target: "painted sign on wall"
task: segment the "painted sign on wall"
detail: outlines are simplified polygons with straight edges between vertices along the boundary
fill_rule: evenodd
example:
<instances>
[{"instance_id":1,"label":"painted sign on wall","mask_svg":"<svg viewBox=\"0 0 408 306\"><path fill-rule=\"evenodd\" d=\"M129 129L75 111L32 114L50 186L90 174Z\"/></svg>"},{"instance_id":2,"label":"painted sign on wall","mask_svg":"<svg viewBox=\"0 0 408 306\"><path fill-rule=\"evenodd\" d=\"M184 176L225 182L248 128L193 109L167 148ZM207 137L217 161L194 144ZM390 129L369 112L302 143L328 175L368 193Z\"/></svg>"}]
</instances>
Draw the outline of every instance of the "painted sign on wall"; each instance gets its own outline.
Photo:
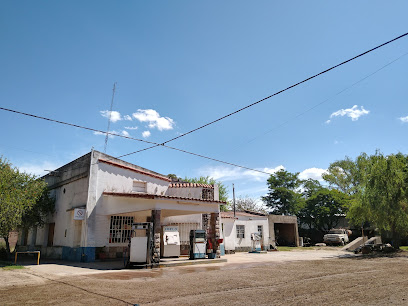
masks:
<instances>
[{"instance_id":1,"label":"painted sign on wall","mask_svg":"<svg viewBox=\"0 0 408 306\"><path fill-rule=\"evenodd\" d=\"M74 210L74 220L85 220L85 216L86 210L81 208L77 208L75 209Z\"/></svg>"}]
</instances>

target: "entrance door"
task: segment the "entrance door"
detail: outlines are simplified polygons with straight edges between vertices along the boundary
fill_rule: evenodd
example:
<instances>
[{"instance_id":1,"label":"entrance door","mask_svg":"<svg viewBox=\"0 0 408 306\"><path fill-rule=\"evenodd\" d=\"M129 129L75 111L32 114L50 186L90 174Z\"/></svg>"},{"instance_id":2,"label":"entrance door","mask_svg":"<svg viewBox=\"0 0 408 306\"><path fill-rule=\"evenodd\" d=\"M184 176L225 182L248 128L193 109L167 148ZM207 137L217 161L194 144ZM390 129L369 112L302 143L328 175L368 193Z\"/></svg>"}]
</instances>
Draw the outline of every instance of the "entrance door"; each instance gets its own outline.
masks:
<instances>
[{"instance_id":1,"label":"entrance door","mask_svg":"<svg viewBox=\"0 0 408 306\"><path fill-rule=\"evenodd\" d=\"M47 246L49 247L53 246L54 233L55 223L49 223L48 238Z\"/></svg>"}]
</instances>

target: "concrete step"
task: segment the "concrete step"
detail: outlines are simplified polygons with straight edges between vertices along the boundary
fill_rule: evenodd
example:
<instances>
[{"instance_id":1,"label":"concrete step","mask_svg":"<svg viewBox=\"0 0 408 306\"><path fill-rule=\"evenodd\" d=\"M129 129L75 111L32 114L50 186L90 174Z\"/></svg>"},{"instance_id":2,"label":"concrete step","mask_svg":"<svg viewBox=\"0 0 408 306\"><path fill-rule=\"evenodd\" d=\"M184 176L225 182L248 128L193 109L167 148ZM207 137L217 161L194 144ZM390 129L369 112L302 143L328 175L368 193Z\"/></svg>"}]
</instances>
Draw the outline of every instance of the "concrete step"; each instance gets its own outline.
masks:
<instances>
[{"instance_id":1,"label":"concrete step","mask_svg":"<svg viewBox=\"0 0 408 306\"><path fill-rule=\"evenodd\" d=\"M352 252L362 245L365 244L365 245L370 244L381 244L381 238L380 236L376 236L367 240L367 237L359 237L354 240L348 244L344 246L341 250L344 251L350 251Z\"/></svg>"},{"instance_id":2,"label":"concrete step","mask_svg":"<svg viewBox=\"0 0 408 306\"><path fill-rule=\"evenodd\" d=\"M358 248L358 247L364 243L363 238L364 237L359 237L357 238L349 243L349 244L346 245L340 250L345 251L353 251Z\"/></svg>"},{"instance_id":3,"label":"concrete step","mask_svg":"<svg viewBox=\"0 0 408 306\"><path fill-rule=\"evenodd\" d=\"M381 238L380 236L376 236L371 238L365 242L366 246L368 244L381 244L382 242Z\"/></svg>"}]
</instances>

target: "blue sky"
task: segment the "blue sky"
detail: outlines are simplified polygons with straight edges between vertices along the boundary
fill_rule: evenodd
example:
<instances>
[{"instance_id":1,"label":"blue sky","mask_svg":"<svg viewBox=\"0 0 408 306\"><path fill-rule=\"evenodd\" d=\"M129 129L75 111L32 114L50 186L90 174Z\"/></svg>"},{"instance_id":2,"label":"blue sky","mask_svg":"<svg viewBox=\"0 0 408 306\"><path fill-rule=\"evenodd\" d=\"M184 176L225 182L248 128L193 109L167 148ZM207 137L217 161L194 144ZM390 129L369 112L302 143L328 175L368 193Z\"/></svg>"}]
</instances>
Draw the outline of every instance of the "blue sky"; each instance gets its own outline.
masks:
<instances>
[{"instance_id":1,"label":"blue sky","mask_svg":"<svg viewBox=\"0 0 408 306\"><path fill-rule=\"evenodd\" d=\"M155 142L162 142L245 106L408 31L408 1L255 1L150 1L1 1L0 6L0 106L106 131L113 84L117 82L111 126L111 131ZM331 162L348 156L355 157L362 152L373 153L377 148L386 154L400 152L407 154L408 110L407 96L408 41L406 37L315 79L201 130L168 144L174 147L268 172L284 167L290 172L300 172L302 178L318 178ZM94 148L103 152L104 136L83 130L0 111L0 154L22 169L40 175L74 159ZM183 177L209 175L224 182L232 192L231 184L235 183L237 195L261 196L267 192L266 175L240 169L162 148L157 148L123 158L130 162L164 174L173 173ZM141 149L150 145L115 137L109 140L107 154L118 156Z\"/></svg>"}]
</instances>

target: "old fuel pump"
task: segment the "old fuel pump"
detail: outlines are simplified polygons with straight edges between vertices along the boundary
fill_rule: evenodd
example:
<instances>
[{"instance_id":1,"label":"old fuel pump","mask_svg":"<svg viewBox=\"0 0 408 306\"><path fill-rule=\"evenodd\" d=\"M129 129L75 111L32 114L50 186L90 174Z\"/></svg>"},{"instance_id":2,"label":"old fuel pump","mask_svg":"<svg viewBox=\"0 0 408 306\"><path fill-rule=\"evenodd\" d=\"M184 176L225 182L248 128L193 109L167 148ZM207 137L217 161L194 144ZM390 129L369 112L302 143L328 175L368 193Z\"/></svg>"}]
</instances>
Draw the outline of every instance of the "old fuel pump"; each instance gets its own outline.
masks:
<instances>
[{"instance_id":1,"label":"old fuel pump","mask_svg":"<svg viewBox=\"0 0 408 306\"><path fill-rule=\"evenodd\" d=\"M191 230L190 233L190 255L189 259L193 260L196 259L201 259L205 258L206 254L206 244L207 246L206 231L204 230Z\"/></svg>"},{"instance_id":2,"label":"old fuel pump","mask_svg":"<svg viewBox=\"0 0 408 306\"><path fill-rule=\"evenodd\" d=\"M153 245L153 223L149 222L145 222L141 223L132 223L132 231L129 243L129 252L126 264L127 268L132 265L141 265L145 264L149 265L152 263Z\"/></svg>"},{"instance_id":3,"label":"old fuel pump","mask_svg":"<svg viewBox=\"0 0 408 306\"><path fill-rule=\"evenodd\" d=\"M163 226L162 228L161 235L162 239L161 240L161 245L160 249L161 253L161 257L179 257L180 255L180 242L179 227L177 226Z\"/></svg>"}]
</instances>

